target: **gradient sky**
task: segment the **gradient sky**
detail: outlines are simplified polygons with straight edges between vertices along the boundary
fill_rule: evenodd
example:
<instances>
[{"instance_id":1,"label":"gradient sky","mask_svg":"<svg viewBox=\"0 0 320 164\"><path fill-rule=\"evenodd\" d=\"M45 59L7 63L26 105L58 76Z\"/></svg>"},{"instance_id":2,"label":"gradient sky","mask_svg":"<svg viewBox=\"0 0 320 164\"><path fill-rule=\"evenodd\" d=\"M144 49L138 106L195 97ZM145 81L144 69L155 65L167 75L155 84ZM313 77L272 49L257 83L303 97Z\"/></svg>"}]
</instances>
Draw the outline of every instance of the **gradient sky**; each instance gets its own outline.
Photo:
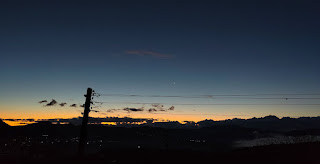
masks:
<instances>
[{"instance_id":1,"label":"gradient sky","mask_svg":"<svg viewBox=\"0 0 320 164\"><path fill-rule=\"evenodd\" d=\"M233 94L320 93L320 45L320 4L316 1L197 1L102 1L21 1L1 0L0 5L0 76L0 118L66 118L79 116L81 108L61 107L44 107L37 101L54 99L60 102L83 104L85 100L83 96L87 87L91 87L98 93L111 93L157 95L180 95ZM174 120L189 120L214 119L259 117L271 114L279 116L316 116L320 114L319 106L190 106L176 105L174 111L167 113L108 113L108 116L150 117ZM197 103L289 103L282 100L208 99L151 98L99 97L99 101L118 102ZM98 110L127 107L141 107L141 105L119 104L105 104ZM290 103L319 103L319 100L290 100ZM93 112L91 116L106 117Z\"/></svg>"}]
</instances>

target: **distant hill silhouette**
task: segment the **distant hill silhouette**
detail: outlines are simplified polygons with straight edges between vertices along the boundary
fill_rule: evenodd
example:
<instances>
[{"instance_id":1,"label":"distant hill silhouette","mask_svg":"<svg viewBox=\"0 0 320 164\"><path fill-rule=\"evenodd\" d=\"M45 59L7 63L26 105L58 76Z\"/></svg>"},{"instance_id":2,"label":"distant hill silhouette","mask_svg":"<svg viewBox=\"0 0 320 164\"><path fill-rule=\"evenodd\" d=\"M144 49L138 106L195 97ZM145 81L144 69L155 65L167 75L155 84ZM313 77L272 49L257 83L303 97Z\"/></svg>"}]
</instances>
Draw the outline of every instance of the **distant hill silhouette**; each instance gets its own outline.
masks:
<instances>
[{"instance_id":1,"label":"distant hill silhouette","mask_svg":"<svg viewBox=\"0 0 320 164\"><path fill-rule=\"evenodd\" d=\"M10 127L9 126L9 125L4 122L0 119L0 128Z\"/></svg>"},{"instance_id":2,"label":"distant hill silhouette","mask_svg":"<svg viewBox=\"0 0 320 164\"><path fill-rule=\"evenodd\" d=\"M5 137L7 136L8 132L8 131L10 128L11 127L0 119L0 138Z\"/></svg>"},{"instance_id":3,"label":"distant hill silhouette","mask_svg":"<svg viewBox=\"0 0 320 164\"><path fill-rule=\"evenodd\" d=\"M296 118L284 117L281 119L275 116L271 115L269 116L259 118L243 119L236 118L220 121L206 120L198 122L198 123L200 127L204 127L220 125L234 125L247 128L251 128L263 130L287 131L299 130L312 129L320 129L320 117L304 117Z\"/></svg>"},{"instance_id":4,"label":"distant hill silhouette","mask_svg":"<svg viewBox=\"0 0 320 164\"><path fill-rule=\"evenodd\" d=\"M216 121L208 119L197 122L189 121L185 121L185 125L177 121L161 122L155 122L151 119L138 119L126 117L122 118L118 117L93 118L89 118L89 123L94 124L100 124L103 122L115 122L117 127L135 127L146 126L171 129L189 128L193 129L195 128L199 128L217 126L236 126L245 128L249 128L261 130L277 131L281 131L285 132L298 130L315 129L320 129L320 117L307 117L293 118L287 117L279 118L273 115L263 117L259 118L254 117L249 119L244 119L238 118ZM77 118L63 119L50 119L46 121L37 121L37 123L28 125L26 126L51 126L51 123L57 123L55 124L65 123L69 123L70 125L79 126L82 121L82 117ZM0 123L0 128L4 127L8 127L8 125L2 121ZM139 122L142 124L134 124ZM146 121L146 124L141 122Z\"/></svg>"}]
</instances>

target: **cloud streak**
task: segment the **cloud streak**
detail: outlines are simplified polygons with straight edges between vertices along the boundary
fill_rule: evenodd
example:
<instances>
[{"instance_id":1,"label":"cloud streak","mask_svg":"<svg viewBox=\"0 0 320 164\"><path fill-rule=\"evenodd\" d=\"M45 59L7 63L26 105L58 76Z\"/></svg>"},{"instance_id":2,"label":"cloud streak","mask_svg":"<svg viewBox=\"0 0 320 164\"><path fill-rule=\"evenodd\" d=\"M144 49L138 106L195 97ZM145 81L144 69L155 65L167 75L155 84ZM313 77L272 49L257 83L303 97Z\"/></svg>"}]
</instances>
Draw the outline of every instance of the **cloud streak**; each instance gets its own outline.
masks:
<instances>
[{"instance_id":1,"label":"cloud streak","mask_svg":"<svg viewBox=\"0 0 320 164\"><path fill-rule=\"evenodd\" d=\"M70 107L77 107L77 104L71 104Z\"/></svg>"},{"instance_id":2,"label":"cloud streak","mask_svg":"<svg viewBox=\"0 0 320 164\"><path fill-rule=\"evenodd\" d=\"M47 103L47 100L43 100L38 102L38 103L42 104L43 103Z\"/></svg>"},{"instance_id":3,"label":"cloud streak","mask_svg":"<svg viewBox=\"0 0 320 164\"><path fill-rule=\"evenodd\" d=\"M151 56L155 58L164 59L168 59L173 57L172 55L160 53L152 51L140 50L129 50L125 52L128 54L142 56Z\"/></svg>"},{"instance_id":4,"label":"cloud streak","mask_svg":"<svg viewBox=\"0 0 320 164\"><path fill-rule=\"evenodd\" d=\"M135 112L144 111L144 109L142 108L125 108L122 110L129 112Z\"/></svg>"},{"instance_id":5,"label":"cloud streak","mask_svg":"<svg viewBox=\"0 0 320 164\"><path fill-rule=\"evenodd\" d=\"M158 112L158 111L162 112L173 111L174 110L174 106L169 107L168 109L164 108L164 105L160 104L153 104L151 105L153 108L148 109L148 112L152 113L153 112Z\"/></svg>"},{"instance_id":6,"label":"cloud streak","mask_svg":"<svg viewBox=\"0 0 320 164\"><path fill-rule=\"evenodd\" d=\"M117 111L127 111L128 113L133 112L141 112L146 111L150 113L155 112L162 112L173 111L175 107L174 106L168 107L170 108L165 108L164 105L160 104L151 104L151 108L149 108L145 109L144 107L138 108L129 108L129 107L118 109L109 109L105 111L108 113L113 113Z\"/></svg>"}]
</instances>

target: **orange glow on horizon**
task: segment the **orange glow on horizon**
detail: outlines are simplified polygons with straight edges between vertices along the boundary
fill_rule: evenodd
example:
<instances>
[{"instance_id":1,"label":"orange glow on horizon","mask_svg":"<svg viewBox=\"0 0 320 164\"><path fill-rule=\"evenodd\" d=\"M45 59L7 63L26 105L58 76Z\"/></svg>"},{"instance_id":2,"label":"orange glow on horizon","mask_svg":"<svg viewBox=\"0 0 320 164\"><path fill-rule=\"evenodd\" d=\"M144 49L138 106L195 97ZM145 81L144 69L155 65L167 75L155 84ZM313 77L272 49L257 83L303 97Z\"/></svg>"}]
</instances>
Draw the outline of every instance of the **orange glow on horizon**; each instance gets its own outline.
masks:
<instances>
[{"instance_id":1,"label":"orange glow on horizon","mask_svg":"<svg viewBox=\"0 0 320 164\"><path fill-rule=\"evenodd\" d=\"M233 117L220 116L204 115L184 115L165 113L161 114L139 113L132 113L132 114L128 116L127 113L112 114L102 117L101 116L94 113L93 113L89 116L92 117L98 118L113 117L120 117L118 118L129 117L135 119L143 118L150 119L154 119L154 122L179 121L177 122L183 123L186 121L192 121L196 122L201 121L207 119L211 119L216 121L230 119L235 118ZM14 114L2 115L2 119L34 119L34 122L24 121L19 120L15 121L2 120L6 123L11 126L23 126L29 124L36 123L35 121L39 121L44 121L48 119L68 119L82 117L81 115L75 115L71 114L67 115L63 114L64 115L51 115L47 114L47 115L32 114L20 115L17 113ZM106 125L117 125L117 123L115 122L101 122L101 124ZM250 117L246 117L244 118L248 118ZM141 124L140 122L137 124ZM62 124L64 123L59 123Z\"/></svg>"},{"instance_id":2,"label":"orange glow on horizon","mask_svg":"<svg viewBox=\"0 0 320 164\"><path fill-rule=\"evenodd\" d=\"M144 119L154 119L154 122L179 121L177 122L183 123L186 121L191 121L198 122L203 120L210 119L216 121L237 118L246 119L254 117L263 117L269 115L275 115L279 117L288 116L282 113L268 112L270 113L257 113L259 112L252 113L250 110L252 109L244 110L228 108L229 111L217 109L209 111L200 112L187 109L185 110L179 109L174 111L166 112L156 112L152 113L146 112L125 112L121 111L113 113L107 113L103 114L98 112L90 112L90 117L100 118L111 117L117 117L121 118L126 117L137 119L141 118ZM66 110L59 108L51 107L53 108L34 107L36 108L30 107L8 106L1 106L0 119L34 119L35 121L39 120L54 119L68 119L82 117L81 112L84 109L74 110ZM4 120L4 122L11 126L23 126L29 124L36 122L26 122L12 121ZM299 112L295 115L291 115L290 117L295 117L299 116ZM114 125L117 123L101 123L104 124L109 124ZM310 116L314 115L316 114L311 113ZM249 113L251 115L245 115ZM103 112L103 109L100 110ZM208 113L207 115L204 113ZM239 114L238 116L235 114Z\"/></svg>"}]
</instances>

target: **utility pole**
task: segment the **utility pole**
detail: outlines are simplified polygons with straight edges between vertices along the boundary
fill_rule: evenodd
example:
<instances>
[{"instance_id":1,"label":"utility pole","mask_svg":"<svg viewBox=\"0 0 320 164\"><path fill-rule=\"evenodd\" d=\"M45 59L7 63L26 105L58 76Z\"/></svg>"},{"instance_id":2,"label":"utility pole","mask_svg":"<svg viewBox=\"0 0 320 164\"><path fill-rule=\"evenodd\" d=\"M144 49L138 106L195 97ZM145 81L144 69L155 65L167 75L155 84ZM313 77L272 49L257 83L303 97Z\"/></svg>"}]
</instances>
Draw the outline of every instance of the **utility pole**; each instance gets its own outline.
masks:
<instances>
[{"instance_id":1,"label":"utility pole","mask_svg":"<svg viewBox=\"0 0 320 164\"><path fill-rule=\"evenodd\" d=\"M86 99L84 106L84 110L82 122L80 135L79 148L79 152L78 152L80 156L83 156L85 151L85 146L87 142L87 128L88 118L90 110L91 100L93 90L90 88L87 89L87 94L85 95Z\"/></svg>"}]
</instances>

